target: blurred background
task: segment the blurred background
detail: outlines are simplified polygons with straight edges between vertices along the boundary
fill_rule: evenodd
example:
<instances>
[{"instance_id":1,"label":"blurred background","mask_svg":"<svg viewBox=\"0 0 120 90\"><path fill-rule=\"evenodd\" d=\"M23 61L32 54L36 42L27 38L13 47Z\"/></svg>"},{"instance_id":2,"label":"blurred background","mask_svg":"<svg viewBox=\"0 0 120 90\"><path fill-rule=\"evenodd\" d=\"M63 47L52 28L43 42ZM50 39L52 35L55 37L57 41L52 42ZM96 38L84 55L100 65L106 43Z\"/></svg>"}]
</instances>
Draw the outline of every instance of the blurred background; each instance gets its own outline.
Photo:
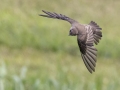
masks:
<instances>
[{"instance_id":1,"label":"blurred background","mask_svg":"<svg viewBox=\"0 0 120 90\"><path fill-rule=\"evenodd\" d=\"M0 90L120 90L120 69L119 71L120 65L120 22L120 0L0 0ZM78 21L82 24L88 24L92 20L96 22L102 29L103 37L99 44L95 46L98 50L97 64L95 73L90 74L86 68L81 58L80 52L77 43L76 37L72 37L68 36L70 27L69 23L61 20L51 19L41 17L37 14L43 14L42 9L47 11L60 13L68 16Z\"/></svg>"}]
</instances>

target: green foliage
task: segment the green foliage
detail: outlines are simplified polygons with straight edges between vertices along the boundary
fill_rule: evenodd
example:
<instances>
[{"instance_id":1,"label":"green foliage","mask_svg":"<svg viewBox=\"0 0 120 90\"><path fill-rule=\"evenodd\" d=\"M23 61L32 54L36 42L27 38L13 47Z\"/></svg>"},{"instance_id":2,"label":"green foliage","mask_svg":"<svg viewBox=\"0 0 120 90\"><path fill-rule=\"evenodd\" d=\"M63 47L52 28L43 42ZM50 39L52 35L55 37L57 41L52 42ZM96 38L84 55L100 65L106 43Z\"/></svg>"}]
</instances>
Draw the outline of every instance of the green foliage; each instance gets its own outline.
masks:
<instances>
[{"instance_id":1,"label":"green foliage","mask_svg":"<svg viewBox=\"0 0 120 90\"><path fill-rule=\"evenodd\" d=\"M33 0L35 1L29 0L22 1L16 0L3 0L5 1L1 1L0 8L0 45L12 48L20 48L29 47L41 50L54 51L62 51L68 53L70 53L70 51L79 53L79 51L76 42L76 37L69 37L68 34L68 30L69 32L70 25L63 21L56 20L39 17L38 14L42 14L43 12L41 11L42 9L59 13L62 13L79 21L84 24L84 23L88 23L92 20L97 22L103 29L102 31L103 33L103 37L98 47L99 52L98 53L100 57L115 58L119 58L120 48L119 49L120 42L119 38L120 28L120 24L119 26L120 21L119 14L120 16L119 7L119 0L114 1L110 0L106 0L96 1L92 0L92 1L84 0L80 0L80 1L76 0L72 0L66 1L60 0L54 1L56 0L47 1L49 0Z\"/></svg>"},{"instance_id":2,"label":"green foliage","mask_svg":"<svg viewBox=\"0 0 120 90\"><path fill-rule=\"evenodd\" d=\"M97 90L119 90L120 88L120 80L119 78L120 72L118 68L120 68L120 66L117 61L116 63L115 60L113 65L113 60L105 60L99 59L97 63L96 72L92 74L90 74L83 63L83 62L84 61L80 60L80 56L77 56L75 57L68 54L58 53L53 53L49 52L47 53L43 52L39 52L32 50L27 50L19 52L19 50L11 53L7 52L5 52L10 54L4 55L6 54L2 54L1 58L4 58L4 60L0 59L0 80L1 84L0 86L0 90L90 90L88 89Z\"/></svg>"},{"instance_id":3,"label":"green foliage","mask_svg":"<svg viewBox=\"0 0 120 90\"><path fill-rule=\"evenodd\" d=\"M119 9L120 5L119 0L1 0L0 3L0 90L120 90L120 81L119 77L120 73L119 69L120 67L119 63L120 54L119 56L120 50L120 41L119 36L120 30L120 17L119 19L120 11ZM103 36L102 40L100 41L99 45L96 46L98 50L98 59L96 68L96 72L92 74L89 73L84 65L80 56L80 52L77 43L76 37L72 37L68 36L68 31L69 33L70 26L67 22L63 21L45 18L39 16L38 14L42 14L42 9L45 10L64 14L78 21L83 24L87 24L92 20L98 23L98 25L102 28Z\"/></svg>"}]
</instances>

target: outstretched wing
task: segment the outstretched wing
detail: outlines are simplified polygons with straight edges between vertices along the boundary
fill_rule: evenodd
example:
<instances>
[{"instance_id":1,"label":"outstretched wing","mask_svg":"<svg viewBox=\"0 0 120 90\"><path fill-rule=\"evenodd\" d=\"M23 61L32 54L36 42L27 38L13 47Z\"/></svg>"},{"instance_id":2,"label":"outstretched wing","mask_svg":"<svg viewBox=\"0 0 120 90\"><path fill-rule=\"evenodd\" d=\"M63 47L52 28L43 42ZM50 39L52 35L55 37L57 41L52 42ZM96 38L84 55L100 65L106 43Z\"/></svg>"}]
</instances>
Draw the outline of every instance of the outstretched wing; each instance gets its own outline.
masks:
<instances>
[{"instance_id":1,"label":"outstretched wing","mask_svg":"<svg viewBox=\"0 0 120 90\"><path fill-rule=\"evenodd\" d=\"M40 13L40 16L51 18L64 20L67 21L72 24L75 22L78 22L64 15L60 14L58 14L54 12L53 13L42 10L45 14L48 14L46 15L41 15Z\"/></svg>"},{"instance_id":2,"label":"outstretched wing","mask_svg":"<svg viewBox=\"0 0 120 90\"><path fill-rule=\"evenodd\" d=\"M97 46L97 43L98 45L100 38L101 40L102 34L101 30L103 29L98 26L100 25L96 25L98 24L93 21L92 21L88 24L93 27L91 27L91 28L93 32L94 38L94 42Z\"/></svg>"},{"instance_id":3,"label":"outstretched wing","mask_svg":"<svg viewBox=\"0 0 120 90\"><path fill-rule=\"evenodd\" d=\"M83 42L82 43L80 38L82 38L78 36L78 40L77 38L79 49L80 47L81 55L85 65L90 73L93 73L91 72L95 71L96 62L97 60L96 61L97 53L97 49L93 46L94 40L93 36L93 32L90 27L89 25L87 26L85 26L85 27L87 31L87 33L85 39L87 39Z\"/></svg>"}]
</instances>

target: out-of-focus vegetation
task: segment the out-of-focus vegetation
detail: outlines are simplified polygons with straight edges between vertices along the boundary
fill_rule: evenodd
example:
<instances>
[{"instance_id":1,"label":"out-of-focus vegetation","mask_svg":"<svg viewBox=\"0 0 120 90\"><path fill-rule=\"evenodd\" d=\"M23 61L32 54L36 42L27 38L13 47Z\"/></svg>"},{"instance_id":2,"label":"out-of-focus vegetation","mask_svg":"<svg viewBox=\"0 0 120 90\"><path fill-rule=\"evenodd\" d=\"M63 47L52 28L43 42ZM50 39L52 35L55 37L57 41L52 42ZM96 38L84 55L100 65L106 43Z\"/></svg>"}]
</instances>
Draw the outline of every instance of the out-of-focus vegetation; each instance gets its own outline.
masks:
<instances>
[{"instance_id":1,"label":"out-of-focus vegetation","mask_svg":"<svg viewBox=\"0 0 120 90\"><path fill-rule=\"evenodd\" d=\"M120 43L119 35L120 31L120 1L118 0L75 0L50 0L52 1L46 0L1 0L0 3L0 90L120 90L120 81L119 77L120 73L119 69L120 67L119 63ZM76 37L72 37L68 36L68 33L70 28L70 24L64 21L52 19L44 18L37 15L43 13L41 9L45 10L64 14L78 21L83 24L87 24L92 20L96 22L102 27L103 37L98 46L96 46L98 50L98 59L97 63L96 72L90 75L82 61L77 43Z\"/></svg>"},{"instance_id":2,"label":"out-of-focus vegetation","mask_svg":"<svg viewBox=\"0 0 120 90\"><path fill-rule=\"evenodd\" d=\"M7 55L1 54L5 61L4 63L2 58L0 61L0 81L1 83L0 90L27 90L25 89L32 90L90 90L119 90L120 88L120 77L119 79L120 72L119 67L120 69L119 61L115 60L116 61L105 59L99 59L99 61L97 63L96 72L92 74L89 73L86 68L79 56L72 56L68 54L59 53L55 53L49 52L48 53L44 52L40 52L32 50L26 50L28 49L25 50L21 52L16 50L7 52L6 51ZM1 85L3 88L5 89L1 89Z\"/></svg>"}]
</instances>

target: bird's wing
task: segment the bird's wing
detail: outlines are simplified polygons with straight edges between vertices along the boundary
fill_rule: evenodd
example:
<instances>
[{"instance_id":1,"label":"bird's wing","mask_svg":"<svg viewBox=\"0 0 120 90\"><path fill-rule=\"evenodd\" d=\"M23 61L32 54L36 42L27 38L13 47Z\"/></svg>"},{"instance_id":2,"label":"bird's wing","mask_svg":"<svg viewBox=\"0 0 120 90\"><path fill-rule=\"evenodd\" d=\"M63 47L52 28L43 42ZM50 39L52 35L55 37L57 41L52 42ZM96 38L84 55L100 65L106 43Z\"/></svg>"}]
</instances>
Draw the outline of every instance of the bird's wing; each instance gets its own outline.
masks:
<instances>
[{"instance_id":1,"label":"bird's wing","mask_svg":"<svg viewBox=\"0 0 120 90\"><path fill-rule=\"evenodd\" d=\"M58 14L54 12L53 13L42 10L46 15L44 15L40 14L40 16L51 18L64 20L67 21L72 24L76 22L78 22L64 15L60 14Z\"/></svg>"},{"instance_id":2,"label":"bird's wing","mask_svg":"<svg viewBox=\"0 0 120 90\"><path fill-rule=\"evenodd\" d=\"M98 24L93 21L92 21L88 24L90 25L93 32L94 38L94 43L97 45L98 44L100 39L102 38L102 33L101 30L103 29L98 26L100 25L96 25Z\"/></svg>"},{"instance_id":3,"label":"bird's wing","mask_svg":"<svg viewBox=\"0 0 120 90\"><path fill-rule=\"evenodd\" d=\"M87 27L86 29L87 31L86 40L83 42L82 43L80 38L82 38L78 36L77 41L78 41L78 45L80 49L82 58L85 64L85 65L90 73L93 73L91 72L95 71L96 61L97 54L97 50L93 45L94 40L93 35L93 33L91 29L89 28L91 27Z\"/></svg>"}]
</instances>

